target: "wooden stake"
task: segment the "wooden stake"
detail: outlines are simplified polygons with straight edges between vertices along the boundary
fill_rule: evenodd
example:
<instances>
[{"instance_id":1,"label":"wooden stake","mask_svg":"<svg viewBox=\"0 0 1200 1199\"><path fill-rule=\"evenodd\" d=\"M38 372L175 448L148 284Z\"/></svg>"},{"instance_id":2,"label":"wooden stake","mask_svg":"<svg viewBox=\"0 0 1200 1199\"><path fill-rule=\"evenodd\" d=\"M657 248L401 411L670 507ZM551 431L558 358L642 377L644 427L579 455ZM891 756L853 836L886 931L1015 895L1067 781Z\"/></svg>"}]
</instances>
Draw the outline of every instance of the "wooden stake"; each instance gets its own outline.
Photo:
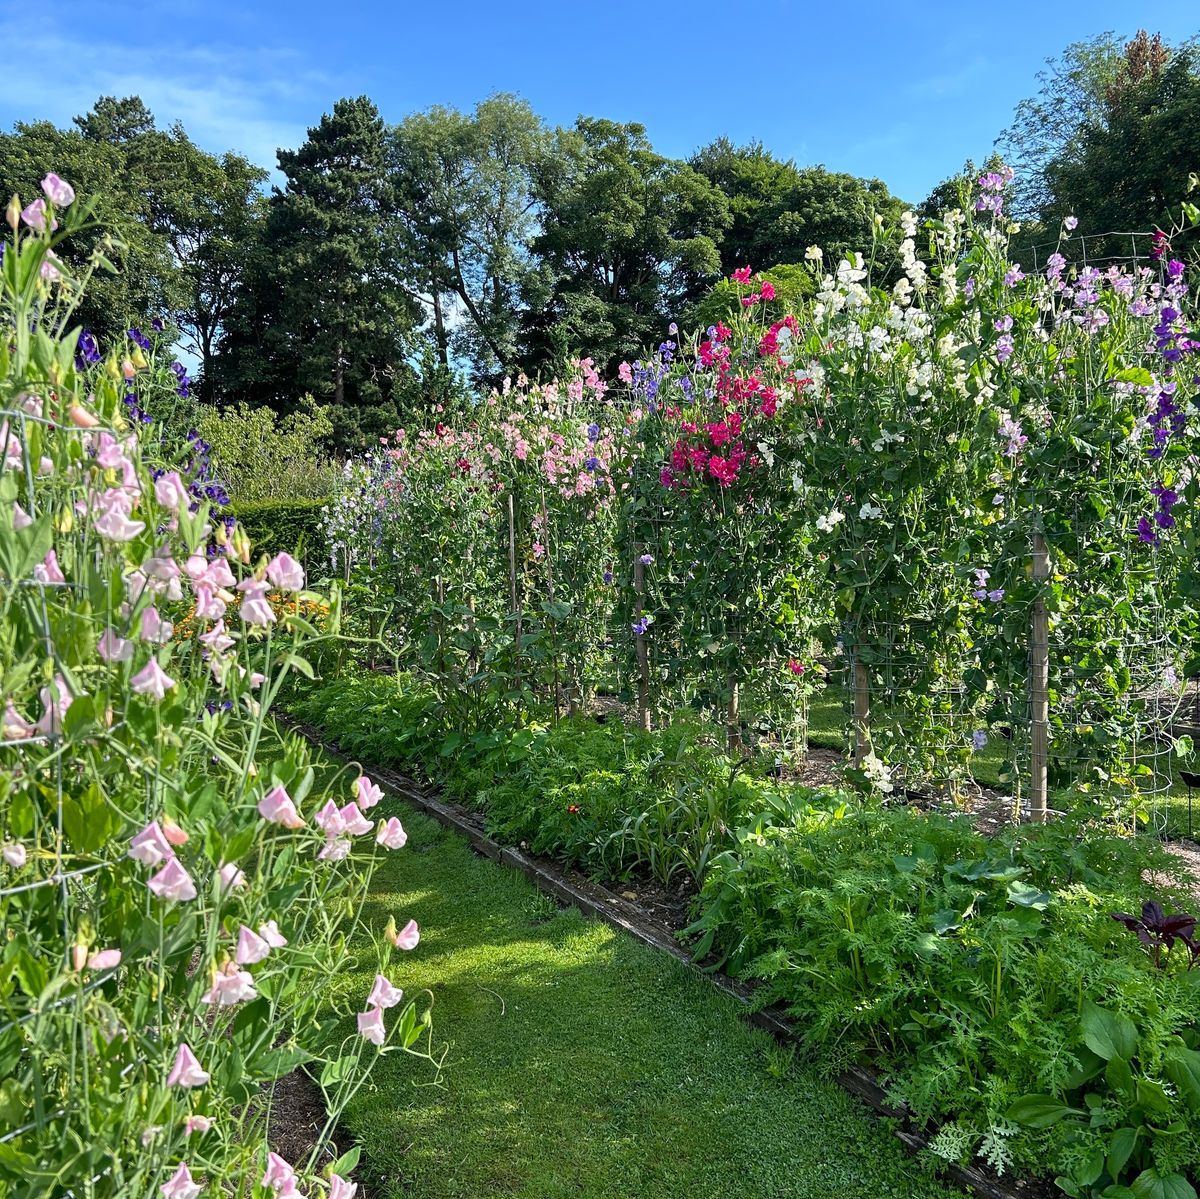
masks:
<instances>
[{"instance_id":1,"label":"wooden stake","mask_svg":"<svg viewBox=\"0 0 1200 1199\"><path fill-rule=\"evenodd\" d=\"M638 707L639 727L645 731L650 731L648 642L644 632L636 634L636 643L639 673L638 688ZM644 614L644 600L645 584L641 545L634 545L634 588L637 599L635 605L635 621L640 621Z\"/></svg>"},{"instance_id":2,"label":"wooden stake","mask_svg":"<svg viewBox=\"0 0 1200 1199\"><path fill-rule=\"evenodd\" d=\"M1043 824L1047 819L1049 716L1049 664L1048 613L1043 595L1039 593L1033 605L1031 623L1029 688L1030 698L1031 777L1030 784L1030 820ZM1032 557L1032 574L1035 584L1043 584L1050 574L1047 546L1041 533L1034 535Z\"/></svg>"},{"instance_id":3,"label":"wooden stake","mask_svg":"<svg viewBox=\"0 0 1200 1199\"><path fill-rule=\"evenodd\" d=\"M739 712L740 690L738 681L731 673L728 678L728 699L726 719L727 751L731 757L740 755L742 748L742 741L740 733L740 716Z\"/></svg>"}]
</instances>

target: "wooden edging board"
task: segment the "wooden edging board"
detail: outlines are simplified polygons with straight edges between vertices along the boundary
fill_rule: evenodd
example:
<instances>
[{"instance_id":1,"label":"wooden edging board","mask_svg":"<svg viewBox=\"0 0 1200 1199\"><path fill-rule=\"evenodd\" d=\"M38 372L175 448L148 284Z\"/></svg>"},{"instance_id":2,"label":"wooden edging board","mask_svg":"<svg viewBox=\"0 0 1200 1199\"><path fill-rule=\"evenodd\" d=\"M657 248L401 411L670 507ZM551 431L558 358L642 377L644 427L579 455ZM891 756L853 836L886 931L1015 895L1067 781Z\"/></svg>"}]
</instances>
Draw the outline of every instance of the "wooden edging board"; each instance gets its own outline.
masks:
<instances>
[{"instance_id":1,"label":"wooden edging board","mask_svg":"<svg viewBox=\"0 0 1200 1199\"><path fill-rule=\"evenodd\" d=\"M429 794L417 782L386 766L350 758L311 725L276 713L278 720L338 759L359 761L372 778L416 808L466 838L477 852L528 877L540 890L620 930L639 941L675 958L742 1006L745 1019L784 1042L799 1040L793 1024L778 1010L752 1006L753 990L725 974L702 970L668 932L645 918L635 905L613 891L547 859L532 856L517 847L503 847L482 831L467 809ZM1019 1182L1010 1186L974 1167L947 1162L946 1173L984 1199L1025 1199L1031 1189ZM874 1076L864 1069L852 1067L837 1075L837 1083L881 1115L903 1120L907 1113L891 1104ZM914 1153L929 1147L929 1137L910 1128L896 1127L895 1136Z\"/></svg>"}]
</instances>

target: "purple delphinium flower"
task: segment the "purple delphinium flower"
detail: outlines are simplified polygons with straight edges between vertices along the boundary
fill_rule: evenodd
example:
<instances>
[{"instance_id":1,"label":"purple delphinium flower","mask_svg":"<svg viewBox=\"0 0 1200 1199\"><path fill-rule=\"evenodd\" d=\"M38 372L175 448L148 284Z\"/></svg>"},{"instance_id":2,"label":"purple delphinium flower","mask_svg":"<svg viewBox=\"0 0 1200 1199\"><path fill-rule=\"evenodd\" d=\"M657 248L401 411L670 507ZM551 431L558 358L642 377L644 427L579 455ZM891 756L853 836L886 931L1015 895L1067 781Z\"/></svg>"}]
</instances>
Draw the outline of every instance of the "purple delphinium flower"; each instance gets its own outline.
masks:
<instances>
[{"instance_id":1,"label":"purple delphinium flower","mask_svg":"<svg viewBox=\"0 0 1200 1199\"><path fill-rule=\"evenodd\" d=\"M981 729L975 731L972 735L972 745L975 750L981 750L988 744L988 737L985 730Z\"/></svg>"},{"instance_id":2,"label":"purple delphinium flower","mask_svg":"<svg viewBox=\"0 0 1200 1199\"><path fill-rule=\"evenodd\" d=\"M631 623L631 629L635 636L643 636L647 631L650 623L648 617L642 616Z\"/></svg>"}]
</instances>

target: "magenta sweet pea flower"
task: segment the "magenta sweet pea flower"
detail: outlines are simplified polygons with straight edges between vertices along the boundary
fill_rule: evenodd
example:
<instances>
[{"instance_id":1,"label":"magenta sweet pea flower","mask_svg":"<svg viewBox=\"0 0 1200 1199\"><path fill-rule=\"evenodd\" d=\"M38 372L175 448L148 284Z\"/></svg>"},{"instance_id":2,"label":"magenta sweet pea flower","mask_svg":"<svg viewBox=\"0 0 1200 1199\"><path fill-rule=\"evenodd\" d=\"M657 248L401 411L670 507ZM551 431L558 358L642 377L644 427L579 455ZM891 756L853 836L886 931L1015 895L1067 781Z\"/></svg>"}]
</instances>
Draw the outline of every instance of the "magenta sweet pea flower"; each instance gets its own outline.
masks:
<instances>
[{"instance_id":1,"label":"magenta sweet pea flower","mask_svg":"<svg viewBox=\"0 0 1200 1199\"><path fill-rule=\"evenodd\" d=\"M386 822L381 824L378 830L376 839L377 843L388 849L398 849L403 848L407 840L407 835L399 819L391 816Z\"/></svg>"},{"instance_id":2,"label":"magenta sweet pea flower","mask_svg":"<svg viewBox=\"0 0 1200 1199\"><path fill-rule=\"evenodd\" d=\"M160 898L170 901L189 901L196 898L197 891L193 881L187 871L179 862L177 858L173 857L147 883L148 888Z\"/></svg>"},{"instance_id":3,"label":"magenta sweet pea flower","mask_svg":"<svg viewBox=\"0 0 1200 1199\"><path fill-rule=\"evenodd\" d=\"M199 1061L186 1043L180 1042L173 1066L167 1078L167 1087L194 1088L204 1086L209 1082L210 1074L203 1070Z\"/></svg>"}]
</instances>

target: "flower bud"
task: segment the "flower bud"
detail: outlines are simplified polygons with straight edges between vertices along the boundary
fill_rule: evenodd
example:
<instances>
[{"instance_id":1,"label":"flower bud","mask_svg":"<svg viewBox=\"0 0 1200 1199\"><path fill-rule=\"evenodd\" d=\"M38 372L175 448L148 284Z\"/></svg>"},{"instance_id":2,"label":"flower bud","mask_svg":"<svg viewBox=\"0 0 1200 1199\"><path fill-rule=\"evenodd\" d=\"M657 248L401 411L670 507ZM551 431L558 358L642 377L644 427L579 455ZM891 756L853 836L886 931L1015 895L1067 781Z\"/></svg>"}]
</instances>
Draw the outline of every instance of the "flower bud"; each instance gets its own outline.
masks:
<instances>
[{"instance_id":1,"label":"flower bud","mask_svg":"<svg viewBox=\"0 0 1200 1199\"><path fill-rule=\"evenodd\" d=\"M248 565L250 560L251 548L250 539L240 524L235 527L232 539L232 545L235 553L241 562Z\"/></svg>"},{"instance_id":2,"label":"flower bud","mask_svg":"<svg viewBox=\"0 0 1200 1199\"><path fill-rule=\"evenodd\" d=\"M12 230L16 232L19 227L20 222L21 206L18 196L14 194L7 205L6 212L6 220Z\"/></svg>"}]
</instances>

